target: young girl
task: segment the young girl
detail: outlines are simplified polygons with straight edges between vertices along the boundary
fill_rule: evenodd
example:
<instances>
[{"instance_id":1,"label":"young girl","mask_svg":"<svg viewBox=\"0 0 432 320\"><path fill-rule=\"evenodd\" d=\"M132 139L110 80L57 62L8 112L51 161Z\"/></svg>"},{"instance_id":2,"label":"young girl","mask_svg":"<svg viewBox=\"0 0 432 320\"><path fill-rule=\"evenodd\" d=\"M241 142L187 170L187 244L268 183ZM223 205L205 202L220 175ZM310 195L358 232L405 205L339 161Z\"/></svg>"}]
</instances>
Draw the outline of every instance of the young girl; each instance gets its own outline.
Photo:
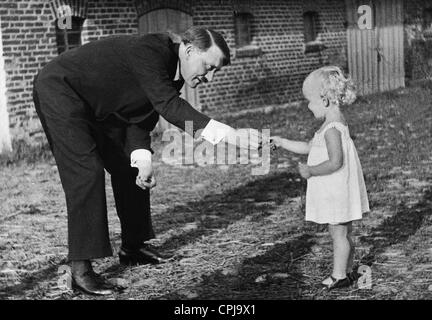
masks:
<instances>
[{"instance_id":1,"label":"young girl","mask_svg":"<svg viewBox=\"0 0 432 320\"><path fill-rule=\"evenodd\" d=\"M351 286L354 274L351 270L353 262L354 246L351 239L352 221L362 219L362 213L369 211L369 205L361 165L345 119L340 109L340 105L348 105L354 102L356 97L351 80L346 78L340 68L333 66L326 66L312 72L305 80L303 86L303 94L309 103L308 107L313 113L316 118L325 120L310 142L292 141L276 136L271 138L273 145L300 154L308 154L307 165L299 163L299 171L301 176L307 180L306 205L306 220L328 225L333 242L333 272L321 283L329 289Z\"/></svg>"}]
</instances>

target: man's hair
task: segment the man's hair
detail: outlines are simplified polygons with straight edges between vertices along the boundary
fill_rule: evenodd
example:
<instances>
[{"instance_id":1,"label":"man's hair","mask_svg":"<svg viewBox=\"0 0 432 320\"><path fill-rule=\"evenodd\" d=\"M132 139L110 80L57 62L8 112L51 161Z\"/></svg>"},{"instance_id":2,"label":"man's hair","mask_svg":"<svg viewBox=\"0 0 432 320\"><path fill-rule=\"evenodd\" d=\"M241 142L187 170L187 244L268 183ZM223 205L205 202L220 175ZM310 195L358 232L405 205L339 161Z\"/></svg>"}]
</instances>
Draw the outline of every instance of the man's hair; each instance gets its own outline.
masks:
<instances>
[{"instance_id":1,"label":"man's hair","mask_svg":"<svg viewBox=\"0 0 432 320\"><path fill-rule=\"evenodd\" d=\"M223 61L223 66L230 64L230 51L228 46L226 42L221 34L209 28L198 27L194 26L185 31L181 36L181 41L185 44L191 44L203 51L205 51L211 47L214 43L221 50L224 56Z\"/></svg>"}]
</instances>

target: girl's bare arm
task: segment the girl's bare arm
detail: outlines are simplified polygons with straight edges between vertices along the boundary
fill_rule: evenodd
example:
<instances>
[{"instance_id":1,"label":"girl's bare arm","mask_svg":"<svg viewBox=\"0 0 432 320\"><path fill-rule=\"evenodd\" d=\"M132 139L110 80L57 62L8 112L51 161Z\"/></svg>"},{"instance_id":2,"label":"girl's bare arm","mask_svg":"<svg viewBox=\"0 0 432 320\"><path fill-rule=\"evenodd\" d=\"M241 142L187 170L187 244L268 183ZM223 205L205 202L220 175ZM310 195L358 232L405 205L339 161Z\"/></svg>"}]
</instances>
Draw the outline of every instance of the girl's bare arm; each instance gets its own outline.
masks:
<instances>
[{"instance_id":1,"label":"girl's bare arm","mask_svg":"<svg viewBox=\"0 0 432 320\"><path fill-rule=\"evenodd\" d=\"M301 141L297 141L285 139L278 136L273 136L275 137L271 137L271 142L277 147L279 147L292 152L300 154L308 154L310 150L310 146L308 142Z\"/></svg>"}]
</instances>

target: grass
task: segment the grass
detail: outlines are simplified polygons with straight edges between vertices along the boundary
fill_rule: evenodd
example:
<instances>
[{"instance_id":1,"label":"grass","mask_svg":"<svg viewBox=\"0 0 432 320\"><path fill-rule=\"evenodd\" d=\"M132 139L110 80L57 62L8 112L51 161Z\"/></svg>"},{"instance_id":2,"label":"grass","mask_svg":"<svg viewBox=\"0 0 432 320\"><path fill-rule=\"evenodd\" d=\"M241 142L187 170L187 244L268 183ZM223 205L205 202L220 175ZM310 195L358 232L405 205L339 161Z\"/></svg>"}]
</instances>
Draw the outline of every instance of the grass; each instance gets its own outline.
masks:
<instances>
[{"instance_id":1,"label":"grass","mask_svg":"<svg viewBox=\"0 0 432 320\"><path fill-rule=\"evenodd\" d=\"M425 83L418 86L361 98L345 112L363 167L371 208L362 221L355 224L356 264L368 264L372 270L372 290L352 288L327 293L321 290L317 284L331 271L331 242L325 228L304 221L304 196L306 185L296 172L296 163L306 157L279 151L272 154L270 174L251 176L253 165L209 166L171 166L161 161L161 136L154 138L155 162L158 185L152 192L153 221L157 237L153 243L162 250L175 253L174 261L163 265L119 268L117 256L96 261L96 269L112 281L123 281L129 285L128 289L111 297L117 299L400 299L431 299L432 269L432 177L432 102L432 84ZM66 263L67 249L65 200L54 161L45 147L32 151L24 145L6 160L2 160L0 194L0 299L100 299L63 290L57 286L59 266ZM298 139L310 139L319 125L303 106L226 120L235 127L271 128L272 134ZM115 212L112 191L107 186L111 241L115 252L120 244L120 226Z\"/></svg>"}]
</instances>

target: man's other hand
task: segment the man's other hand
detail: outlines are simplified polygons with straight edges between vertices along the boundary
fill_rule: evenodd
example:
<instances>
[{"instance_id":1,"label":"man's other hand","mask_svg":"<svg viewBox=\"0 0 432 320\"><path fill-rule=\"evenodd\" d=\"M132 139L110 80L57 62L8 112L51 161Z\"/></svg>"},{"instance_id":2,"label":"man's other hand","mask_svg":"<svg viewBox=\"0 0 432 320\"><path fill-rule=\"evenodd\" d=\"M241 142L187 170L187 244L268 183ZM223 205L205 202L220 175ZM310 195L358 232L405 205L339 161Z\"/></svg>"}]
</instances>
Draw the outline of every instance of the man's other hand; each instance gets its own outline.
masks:
<instances>
[{"instance_id":1,"label":"man's other hand","mask_svg":"<svg viewBox=\"0 0 432 320\"><path fill-rule=\"evenodd\" d=\"M136 179L136 184L143 189L150 189L156 186L156 180L153 174L152 162L150 161L139 161L136 165L139 171L137 176Z\"/></svg>"}]
</instances>

